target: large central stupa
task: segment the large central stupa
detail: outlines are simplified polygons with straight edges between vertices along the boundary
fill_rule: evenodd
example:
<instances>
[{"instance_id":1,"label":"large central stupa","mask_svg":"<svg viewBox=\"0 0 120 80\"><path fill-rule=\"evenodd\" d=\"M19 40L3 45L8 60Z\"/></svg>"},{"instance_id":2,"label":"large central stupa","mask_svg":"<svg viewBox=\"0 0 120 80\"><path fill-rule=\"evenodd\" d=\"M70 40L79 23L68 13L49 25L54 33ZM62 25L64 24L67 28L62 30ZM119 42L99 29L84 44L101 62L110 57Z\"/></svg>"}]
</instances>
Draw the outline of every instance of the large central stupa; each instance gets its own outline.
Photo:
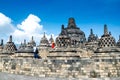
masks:
<instances>
[{"instance_id":1,"label":"large central stupa","mask_svg":"<svg viewBox=\"0 0 120 80\"><path fill-rule=\"evenodd\" d=\"M76 44L83 43L86 41L85 34L84 32L80 30L81 29L77 27L75 21L75 19L73 18L69 18L68 20L68 24L66 28L65 29L64 25L62 25L61 30L61 32L56 40L57 45L63 47L64 46L64 42L65 43L65 47L68 46L68 45L72 45ZM61 44L62 43L63 45L59 45L59 42ZM69 44L67 45L66 44L67 42ZM62 41L62 42L61 42L61 41Z\"/></svg>"}]
</instances>

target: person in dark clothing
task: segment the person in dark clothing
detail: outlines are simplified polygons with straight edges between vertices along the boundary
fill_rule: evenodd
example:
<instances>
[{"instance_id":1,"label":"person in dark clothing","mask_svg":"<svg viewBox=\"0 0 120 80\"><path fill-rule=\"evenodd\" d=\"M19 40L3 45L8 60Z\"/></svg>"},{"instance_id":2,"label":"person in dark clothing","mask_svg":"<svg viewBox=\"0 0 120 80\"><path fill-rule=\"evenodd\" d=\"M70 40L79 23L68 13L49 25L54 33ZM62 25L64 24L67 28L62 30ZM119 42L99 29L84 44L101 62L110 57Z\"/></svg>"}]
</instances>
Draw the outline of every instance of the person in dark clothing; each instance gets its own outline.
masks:
<instances>
[{"instance_id":1,"label":"person in dark clothing","mask_svg":"<svg viewBox=\"0 0 120 80\"><path fill-rule=\"evenodd\" d=\"M38 48L35 47L34 50L34 58L40 59L38 58L40 58L38 54L39 52L38 53Z\"/></svg>"}]
</instances>

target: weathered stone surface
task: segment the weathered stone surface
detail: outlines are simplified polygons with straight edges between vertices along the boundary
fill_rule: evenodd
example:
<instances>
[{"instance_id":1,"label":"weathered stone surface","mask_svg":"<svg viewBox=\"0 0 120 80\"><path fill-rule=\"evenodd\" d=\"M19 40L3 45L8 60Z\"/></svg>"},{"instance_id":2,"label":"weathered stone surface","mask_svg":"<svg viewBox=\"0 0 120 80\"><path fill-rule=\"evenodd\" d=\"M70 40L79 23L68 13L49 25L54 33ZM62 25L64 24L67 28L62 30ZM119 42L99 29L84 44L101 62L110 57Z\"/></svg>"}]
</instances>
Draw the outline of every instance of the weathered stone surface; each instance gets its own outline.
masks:
<instances>
[{"instance_id":1,"label":"weathered stone surface","mask_svg":"<svg viewBox=\"0 0 120 80\"><path fill-rule=\"evenodd\" d=\"M1 73L0 71L0 80L120 80L119 76L118 78L89 78L85 77L85 76L78 79L79 78L61 78L55 77L57 78L49 77L41 77L43 76L35 77L22 75L11 74L5 73Z\"/></svg>"}]
</instances>

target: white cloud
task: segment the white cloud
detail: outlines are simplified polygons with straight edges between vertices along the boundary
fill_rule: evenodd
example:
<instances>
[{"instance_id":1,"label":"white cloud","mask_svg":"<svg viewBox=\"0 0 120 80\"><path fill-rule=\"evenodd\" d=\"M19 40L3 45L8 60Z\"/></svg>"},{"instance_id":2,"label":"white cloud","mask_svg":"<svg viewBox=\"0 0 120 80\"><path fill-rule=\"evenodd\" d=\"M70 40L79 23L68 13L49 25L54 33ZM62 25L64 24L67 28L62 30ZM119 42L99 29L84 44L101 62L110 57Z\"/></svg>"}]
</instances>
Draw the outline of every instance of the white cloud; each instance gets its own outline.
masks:
<instances>
[{"instance_id":1,"label":"white cloud","mask_svg":"<svg viewBox=\"0 0 120 80\"><path fill-rule=\"evenodd\" d=\"M1 17L0 21L0 25L5 25L6 23L10 24L11 23L11 19L3 14L1 12L0 14L0 19Z\"/></svg>"},{"instance_id":2,"label":"white cloud","mask_svg":"<svg viewBox=\"0 0 120 80\"><path fill-rule=\"evenodd\" d=\"M25 20L21 22L22 23L17 25L18 30L17 28L13 33L14 38L15 36L16 42L20 42L19 43L25 39L27 39L27 41L30 40L31 36L34 36L35 39L37 39L37 44L40 39L42 35L39 33L41 33L45 30L43 30L43 25L40 24L40 20L41 22L40 18L32 14L30 14Z\"/></svg>"},{"instance_id":3,"label":"white cloud","mask_svg":"<svg viewBox=\"0 0 120 80\"><path fill-rule=\"evenodd\" d=\"M38 23L41 21L40 18L32 14L31 14L26 18L28 19L25 19L22 23L17 25L17 27L27 33L40 33L41 29L42 31L43 26Z\"/></svg>"},{"instance_id":4,"label":"white cloud","mask_svg":"<svg viewBox=\"0 0 120 80\"><path fill-rule=\"evenodd\" d=\"M34 36L34 39L37 43L38 46L41 38L42 36L43 38L43 33L45 30L43 29L43 25L40 24L41 20L40 18L32 14L28 15L28 17L19 24L17 24L16 28L14 25L13 27L12 20L10 18L1 13L0 14L0 37L2 32L3 33L4 39L8 39L8 36L5 35L11 35L9 34L13 35L13 41L17 44L23 42L24 39L26 39L28 43L30 41L32 36ZM46 37L49 39L50 37L50 33L48 36L46 33ZM52 34L54 38L56 36Z\"/></svg>"},{"instance_id":5,"label":"white cloud","mask_svg":"<svg viewBox=\"0 0 120 80\"><path fill-rule=\"evenodd\" d=\"M0 35L1 33L3 37L3 33L5 35L9 34L15 30L14 26L12 24L12 20L8 17L1 13L0 14Z\"/></svg>"}]
</instances>

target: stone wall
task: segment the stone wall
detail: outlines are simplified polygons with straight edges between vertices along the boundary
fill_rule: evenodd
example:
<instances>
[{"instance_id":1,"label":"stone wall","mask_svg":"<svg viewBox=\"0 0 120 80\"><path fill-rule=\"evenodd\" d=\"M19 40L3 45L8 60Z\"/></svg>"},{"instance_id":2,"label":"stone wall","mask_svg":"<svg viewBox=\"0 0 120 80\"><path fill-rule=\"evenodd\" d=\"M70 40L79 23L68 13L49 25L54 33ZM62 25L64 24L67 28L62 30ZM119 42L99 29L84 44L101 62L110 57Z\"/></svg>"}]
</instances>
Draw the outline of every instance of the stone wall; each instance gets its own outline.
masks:
<instances>
[{"instance_id":1,"label":"stone wall","mask_svg":"<svg viewBox=\"0 0 120 80\"><path fill-rule=\"evenodd\" d=\"M63 57L54 59L56 58L39 59L35 59L30 56L31 57L15 57L18 55L11 57L1 57L0 60L0 72L3 72L15 74L26 75L39 77L43 77L66 78L78 78L87 77L85 78L92 77L90 78L95 77L93 78L100 77L119 77L120 75L120 61L119 54L115 53L114 56L112 52L110 56L110 53L101 53L99 54L95 54L89 57L83 56L77 57L77 60L75 57L71 58L68 58L69 56L65 59ZM57 54L55 53L48 53L51 54ZM111 59L113 61L107 61ZM75 54L77 54L78 53L73 53ZM71 54L73 54L72 53L68 53ZM112 55L112 59L111 57ZM98 60L99 58L99 62Z\"/></svg>"},{"instance_id":2,"label":"stone wall","mask_svg":"<svg viewBox=\"0 0 120 80\"><path fill-rule=\"evenodd\" d=\"M83 68L81 67L85 66L80 63L82 62L73 61L69 62L71 61L66 62L68 61L53 60L49 60L33 59L13 59L4 58L0 59L0 70L1 72L5 72L15 74L29 75L32 76L47 77L57 77L70 78L68 77L74 78L78 78L84 76L86 76L86 73L85 73Z\"/></svg>"}]
</instances>

